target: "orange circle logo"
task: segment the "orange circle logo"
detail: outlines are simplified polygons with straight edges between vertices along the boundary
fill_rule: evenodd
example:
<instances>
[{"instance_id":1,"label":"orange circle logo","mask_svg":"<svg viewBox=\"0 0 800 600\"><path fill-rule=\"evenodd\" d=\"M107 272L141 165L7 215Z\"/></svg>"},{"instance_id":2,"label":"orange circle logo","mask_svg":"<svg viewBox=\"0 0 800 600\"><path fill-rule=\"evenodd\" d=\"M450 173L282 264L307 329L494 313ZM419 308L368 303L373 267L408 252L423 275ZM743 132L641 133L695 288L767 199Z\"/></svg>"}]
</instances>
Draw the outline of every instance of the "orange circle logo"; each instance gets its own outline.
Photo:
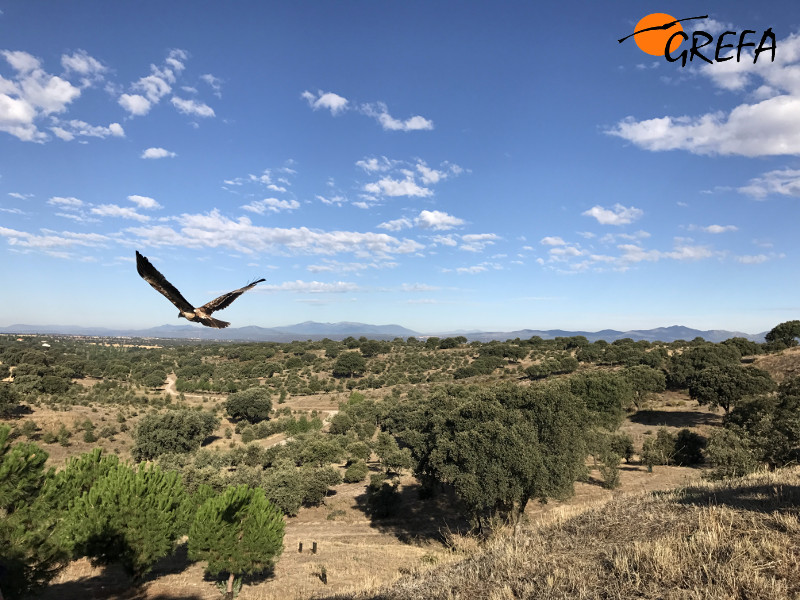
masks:
<instances>
[{"instance_id":1,"label":"orange circle logo","mask_svg":"<svg viewBox=\"0 0 800 600\"><path fill-rule=\"evenodd\" d=\"M648 54L655 56L664 56L667 43L671 36L677 32L684 30L681 25L673 16L663 13L652 13L642 18L636 25L634 39L641 50ZM670 45L669 50L671 54L679 47L683 40L681 36L676 36Z\"/></svg>"}]
</instances>

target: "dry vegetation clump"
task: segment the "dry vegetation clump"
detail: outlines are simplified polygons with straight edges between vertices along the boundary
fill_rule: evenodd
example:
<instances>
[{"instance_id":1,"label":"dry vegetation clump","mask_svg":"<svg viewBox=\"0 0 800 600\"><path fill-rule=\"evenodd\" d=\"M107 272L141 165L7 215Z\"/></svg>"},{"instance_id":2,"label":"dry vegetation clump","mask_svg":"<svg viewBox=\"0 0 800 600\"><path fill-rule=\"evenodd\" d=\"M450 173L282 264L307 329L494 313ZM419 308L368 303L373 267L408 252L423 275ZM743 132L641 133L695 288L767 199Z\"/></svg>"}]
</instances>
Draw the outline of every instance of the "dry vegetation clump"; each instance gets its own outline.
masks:
<instances>
[{"instance_id":1,"label":"dry vegetation clump","mask_svg":"<svg viewBox=\"0 0 800 600\"><path fill-rule=\"evenodd\" d=\"M781 383L786 380L796 376L800 375L800 348L789 348L776 353L756 356L753 363L755 367L767 371L777 383Z\"/></svg>"},{"instance_id":2,"label":"dry vegetation clump","mask_svg":"<svg viewBox=\"0 0 800 600\"><path fill-rule=\"evenodd\" d=\"M644 495L620 495L604 506L573 515L555 513L547 521L503 533L487 541L483 550L461 562L406 577L380 591L351 595L328 596L329 600L392 600L541 598L554 600L587 598L695 600L740 598L780 600L800 598L800 468L764 473L720 484L709 484Z\"/></svg>"}]
</instances>

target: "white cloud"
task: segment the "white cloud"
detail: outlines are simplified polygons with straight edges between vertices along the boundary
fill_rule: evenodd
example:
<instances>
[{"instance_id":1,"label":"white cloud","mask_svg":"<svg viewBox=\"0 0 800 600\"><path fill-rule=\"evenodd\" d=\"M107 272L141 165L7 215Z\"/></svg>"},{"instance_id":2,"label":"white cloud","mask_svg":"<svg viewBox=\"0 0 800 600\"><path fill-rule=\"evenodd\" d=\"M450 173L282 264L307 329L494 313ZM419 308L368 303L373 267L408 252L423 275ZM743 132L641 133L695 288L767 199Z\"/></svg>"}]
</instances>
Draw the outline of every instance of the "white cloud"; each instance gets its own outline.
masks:
<instances>
[{"instance_id":1,"label":"white cloud","mask_svg":"<svg viewBox=\"0 0 800 600\"><path fill-rule=\"evenodd\" d=\"M409 219L405 218L400 218L390 221L384 222L378 225L378 229L379 228L385 229L391 231L398 231L403 229L412 227L413 223Z\"/></svg>"},{"instance_id":2,"label":"white cloud","mask_svg":"<svg viewBox=\"0 0 800 600\"><path fill-rule=\"evenodd\" d=\"M476 265L468 267L460 267L456 269L456 272L460 274L475 274L487 271L489 269L485 265L481 264L482 265Z\"/></svg>"},{"instance_id":3,"label":"white cloud","mask_svg":"<svg viewBox=\"0 0 800 600\"><path fill-rule=\"evenodd\" d=\"M210 86L214 92L214 95L221 98L222 80L218 78L211 74L204 74L200 76L200 79Z\"/></svg>"},{"instance_id":4,"label":"white cloud","mask_svg":"<svg viewBox=\"0 0 800 600\"><path fill-rule=\"evenodd\" d=\"M38 129L34 121L41 117L65 112L68 105L81 95L81 90L65 79L49 74L41 68L39 59L25 52L19 51L2 51L0 53L16 72L15 78L11 80L0 77L0 131L4 131L23 141L43 142L48 139L48 135Z\"/></svg>"},{"instance_id":5,"label":"white cloud","mask_svg":"<svg viewBox=\"0 0 800 600\"><path fill-rule=\"evenodd\" d=\"M35 196L32 194L26 194L15 192L9 192L8 195L14 198L22 200L26 200L33 197Z\"/></svg>"},{"instance_id":6,"label":"white cloud","mask_svg":"<svg viewBox=\"0 0 800 600\"><path fill-rule=\"evenodd\" d=\"M441 230L447 230L464 224L464 220L451 215L445 212L435 210L433 211L423 210L415 220L415 224L419 227L428 229Z\"/></svg>"},{"instance_id":7,"label":"white cloud","mask_svg":"<svg viewBox=\"0 0 800 600\"><path fill-rule=\"evenodd\" d=\"M62 54L61 63L67 74L75 73L82 76L82 85L87 86L96 81L102 80L104 74L108 69L99 61L91 56L86 51L78 49L71 55Z\"/></svg>"},{"instance_id":8,"label":"white cloud","mask_svg":"<svg viewBox=\"0 0 800 600\"><path fill-rule=\"evenodd\" d=\"M393 117L389 114L387 105L382 102L377 102L373 104L362 104L360 108L362 113L374 118L380 123L384 130L401 131L432 130L434 126L433 121L418 115L409 118L405 120L399 120Z\"/></svg>"},{"instance_id":9,"label":"white cloud","mask_svg":"<svg viewBox=\"0 0 800 600\"><path fill-rule=\"evenodd\" d=\"M149 210L150 209L158 209L163 207L156 201L152 198L144 196L138 195L130 195L126 198L136 204L140 208Z\"/></svg>"},{"instance_id":10,"label":"white cloud","mask_svg":"<svg viewBox=\"0 0 800 600\"><path fill-rule=\"evenodd\" d=\"M152 159L171 158L177 156L176 152L169 151L163 148L159 147L153 147L145 149L139 158L146 159Z\"/></svg>"},{"instance_id":11,"label":"white cloud","mask_svg":"<svg viewBox=\"0 0 800 600\"><path fill-rule=\"evenodd\" d=\"M299 202L293 199L289 200L280 200L276 198L267 198L262 200L252 202L249 204L240 206L245 210L259 214L264 214L269 211L277 213L283 210L294 210L300 207Z\"/></svg>"},{"instance_id":12,"label":"white cloud","mask_svg":"<svg viewBox=\"0 0 800 600\"><path fill-rule=\"evenodd\" d=\"M7 238L9 245L14 246L44 250L56 248L68 248L76 246L91 247L105 246L112 239L104 235L92 233L57 232L46 229L41 229L42 235L38 235L6 228L0 226L0 236Z\"/></svg>"},{"instance_id":13,"label":"white cloud","mask_svg":"<svg viewBox=\"0 0 800 600\"><path fill-rule=\"evenodd\" d=\"M558 261L564 260L568 257L575 257L585 255L584 251L575 246L565 245L561 246L557 246L552 248L548 251L552 259Z\"/></svg>"},{"instance_id":14,"label":"white cloud","mask_svg":"<svg viewBox=\"0 0 800 600\"><path fill-rule=\"evenodd\" d=\"M405 292L424 292L437 291L441 289L440 287L427 284L419 283L410 284L406 283L403 283L400 289Z\"/></svg>"},{"instance_id":15,"label":"white cloud","mask_svg":"<svg viewBox=\"0 0 800 600\"><path fill-rule=\"evenodd\" d=\"M58 125L50 128L55 135L65 141L70 141L77 136L88 137L106 138L110 136L115 137L125 137L125 131L119 123L112 123L107 126L94 126L79 120L72 120L66 121L54 120Z\"/></svg>"},{"instance_id":16,"label":"white cloud","mask_svg":"<svg viewBox=\"0 0 800 600\"><path fill-rule=\"evenodd\" d=\"M359 287L354 283L341 281L328 283L324 282L312 281L308 282L299 280L281 283L277 285L273 284L261 284L258 289L269 291L285 291L299 293L341 293L358 291Z\"/></svg>"},{"instance_id":17,"label":"white cloud","mask_svg":"<svg viewBox=\"0 0 800 600\"><path fill-rule=\"evenodd\" d=\"M769 195L775 194L787 196L800 197L800 170L787 168L780 170L775 170L768 172L757 178L751 179L748 185L738 188L738 192L752 196L758 199L762 199Z\"/></svg>"},{"instance_id":18,"label":"white cloud","mask_svg":"<svg viewBox=\"0 0 800 600\"><path fill-rule=\"evenodd\" d=\"M214 110L209 106L203 103L197 102L193 100L188 100L175 96L171 97L171 102L181 113L206 118L215 116Z\"/></svg>"},{"instance_id":19,"label":"white cloud","mask_svg":"<svg viewBox=\"0 0 800 600\"><path fill-rule=\"evenodd\" d=\"M582 213L582 215L594 217L600 224L607 225L621 225L628 224L639 218L643 215L643 211L634 207L625 207L617 202L612 209L607 209L597 205Z\"/></svg>"},{"instance_id":20,"label":"white cloud","mask_svg":"<svg viewBox=\"0 0 800 600\"><path fill-rule=\"evenodd\" d=\"M316 198L325 204L329 205L333 205L340 206L348 201L344 196L336 195L331 197L327 197L320 195L316 195Z\"/></svg>"},{"instance_id":21,"label":"white cloud","mask_svg":"<svg viewBox=\"0 0 800 600\"><path fill-rule=\"evenodd\" d=\"M433 243L439 245L454 247L458 245L458 242L450 235L443 236L441 235L437 235L432 238Z\"/></svg>"},{"instance_id":22,"label":"white cloud","mask_svg":"<svg viewBox=\"0 0 800 600\"><path fill-rule=\"evenodd\" d=\"M728 112L721 111L693 116L668 116L639 120L628 116L605 133L623 138L642 148L651 151L682 150L701 155L738 155L751 157L800 154L800 120L796 118L800 109L800 34L795 33L782 40L778 40L774 63L769 61L768 55L762 55L755 65L744 54L741 61L731 60L711 65L704 65L694 72L710 79L712 84L726 91L743 94L748 92L752 103L742 103Z\"/></svg>"},{"instance_id":23,"label":"white cloud","mask_svg":"<svg viewBox=\"0 0 800 600\"><path fill-rule=\"evenodd\" d=\"M185 51L178 49L173 49L169 53L162 66L150 65L151 74L140 78L130 86L133 93L124 93L119 96L118 103L133 116L141 116L147 114L153 106L157 104L172 91L172 86L176 81L178 76L185 68L184 61L189 57ZM183 112L200 116L213 116L213 111L205 105L179 99L179 103L173 102L176 107ZM195 111L205 112L210 110L212 114L199 114Z\"/></svg>"},{"instance_id":24,"label":"white cloud","mask_svg":"<svg viewBox=\"0 0 800 600\"><path fill-rule=\"evenodd\" d=\"M370 262L348 262L346 263L330 259L323 259L324 264L308 265L307 270L311 272L357 272L372 269L379 269L394 268L398 266L396 262L381 261L381 262L374 261Z\"/></svg>"},{"instance_id":25,"label":"white cloud","mask_svg":"<svg viewBox=\"0 0 800 600\"><path fill-rule=\"evenodd\" d=\"M416 170L420 173L422 182L427 185L431 184L435 184L447 178L452 175L460 175L464 170L456 164L444 163L440 166L445 167L441 170L429 168L425 162L419 159L416 164Z\"/></svg>"},{"instance_id":26,"label":"white cloud","mask_svg":"<svg viewBox=\"0 0 800 600\"><path fill-rule=\"evenodd\" d=\"M496 234L490 233L486 233L482 234L468 234L460 236L463 242L459 248L461 250L472 252L480 252L484 250L486 246L494 244L496 240L501 239Z\"/></svg>"},{"instance_id":27,"label":"white cloud","mask_svg":"<svg viewBox=\"0 0 800 600\"><path fill-rule=\"evenodd\" d=\"M76 209L81 207L85 204L82 201L74 197L60 197L56 196L50 198L47 202L47 204L58 206L62 208L71 209Z\"/></svg>"},{"instance_id":28,"label":"white cloud","mask_svg":"<svg viewBox=\"0 0 800 600\"><path fill-rule=\"evenodd\" d=\"M760 264L772 260L785 258L785 254L779 254L775 253L763 254L736 256L735 259L740 263L748 265Z\"/></svg>"},{"instance_id":29,"label":"white cloud","mask_svg":"<svg viewBox=\"0 0 800 600\"><path fill-rule=\"evenodd\" d=\"M733 232L738 231L738 227L733 225L729 225L723 226L714 224L706 227L703 227L702 230L708 233L717 234L728 232Z\"/></svg>"},{"instance_id":30,"label":"white cloud","mask_svg":"<svg viewBox=\"0 0 800 600\"><path fill-rule=\"evenodd\" d=\"M379 158L373 157L360 160L355 163L357 166L368 172L384 172L390 170L395 165L397 161L392 161L383 156Z\"/></svg>"},{"instance_id":31,"label":"white cloud","mask_svg":"<svg viewBox=\"0 0 800 600\"><path fill-rule=\"evenodd\" d=\"M432 195L432 191L428 188L420 186L415 182L412 175L408 175L405 179L401 180L394 179L390 177L385 177L376 182L365 184L363 190L371 194L381 195L393 197L403 196L418 197L427 197Z\"/></svg>"},{"instance_id":32,"label":"white cloud","mask_svg":"<svg viewBox=\"0 0 800 600\"><path fill-rule=\"evenodd\" d=\"M318 91L317 95L305 90L301 95L308 103L313 110L317 110L321 108L330 110L331 114L335 116L341 113L347 109L348 101L347 99L334 93Z\"/></svg>"},{"instance_id":33,"label":"white cloud","mask_svg":"<svg viewBox=\"0 0 800 600\"><path fill-rule=\"evenodd\" d=\"M544 245L557 246L561 246L567 244L561 237L555 236L547 236L539 242Z\"/></svg>"},{"instance_id":34,"label":"white cloud","mask_svg":"<svg viewBox=\"0 0 800 600\"><path fill-rule=\"evenodd\" d=\"M146 98L138 94L121 94L118 100L118 103L133 116L141 116L146 114L149 112L152 103Z\"/></svg>"},{"instance_id":35,"label":"white cloud","mask_svg":"<svg viewBox=\"0 0 800 600\"><path fill-rule=\"evenodd\" d=\"M360 257L382 257L397 254L407 254L419 252L425 246L413 240L396 238L385 233L341 231L329 231L313 230L305 227L293 228L275 228L256 226L246 216L234 220L222 215L217 209L205 214L184 214L170 219L177 223L177 229L166 225L153 225L145 227L129 228L126 232L139 238L140 242L155 246L168 246L198 248L223 248L249 254L260 252L268 253L311 254L331 255L338 253L351 253Z\"/></svg>"},{"instance_id":36,"label":"white cloud","mask_svg":"<svg viewBox=\"0 0 800 600\"><path fill-rule=\"evenodd\" d=\"M127 207L122 207L112 204L107 204L105 205L101 205L91 208L90 212L99 216L114 217L136 220L142 222L149 221L150 217L137 213L135 209Z\"/></svg>"}]
</instances>

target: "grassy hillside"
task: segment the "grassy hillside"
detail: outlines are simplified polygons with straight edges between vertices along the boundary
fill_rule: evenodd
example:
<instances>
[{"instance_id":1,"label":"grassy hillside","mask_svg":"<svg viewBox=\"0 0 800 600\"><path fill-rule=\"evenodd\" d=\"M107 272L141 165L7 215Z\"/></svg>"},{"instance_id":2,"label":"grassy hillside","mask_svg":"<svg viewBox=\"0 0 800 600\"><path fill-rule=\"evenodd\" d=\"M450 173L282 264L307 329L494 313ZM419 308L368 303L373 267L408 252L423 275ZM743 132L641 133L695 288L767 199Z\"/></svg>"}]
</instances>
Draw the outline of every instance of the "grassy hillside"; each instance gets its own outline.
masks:
<instances>
[{"instance_id":1,"label":"grassy hillside","mask_svg":"<svg viewBox=\"0 0 800 600\"><path fill-rule=\"evenodd\" d=\"M499 533L487 542L483 550L457 563L412 574L377 592L328 596L328 600L430 600L539 598L558 599L601 598L704 599L759 598L776 600L800 598L800 467L771 473L763 473L718 484L693 486L667 492L618 496L603 506L579 512L554 512L538 523Z\"/></svg>"}]
</instances>

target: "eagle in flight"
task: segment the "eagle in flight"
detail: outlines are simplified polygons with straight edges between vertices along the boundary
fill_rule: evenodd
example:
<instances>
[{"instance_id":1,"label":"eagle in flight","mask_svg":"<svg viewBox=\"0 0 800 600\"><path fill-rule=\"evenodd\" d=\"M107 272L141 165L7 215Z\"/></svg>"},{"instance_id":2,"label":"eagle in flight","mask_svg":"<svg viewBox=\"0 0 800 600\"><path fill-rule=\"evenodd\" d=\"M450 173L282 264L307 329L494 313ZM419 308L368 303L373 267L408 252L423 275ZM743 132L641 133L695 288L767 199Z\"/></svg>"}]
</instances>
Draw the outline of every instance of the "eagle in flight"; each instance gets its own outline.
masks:
<instances>
[{"instance_id":1,"label":"eagle in flight","mask_svg":"<svg viewBox=\"0 0 800 600\"><path fill-rule=\"evenodd\" d=\"M142 278L179 308L179 316L191 321L200 323L205 326L222 329L229 326L230 322L214 319L210 315L214 312L225 308L246 291L252 288L266 279L259 279L239 289L227 293L199 307L193 307L171 283L152 265L148 259L136 251L137 271Z\"/></svg>"}]
</instances>

